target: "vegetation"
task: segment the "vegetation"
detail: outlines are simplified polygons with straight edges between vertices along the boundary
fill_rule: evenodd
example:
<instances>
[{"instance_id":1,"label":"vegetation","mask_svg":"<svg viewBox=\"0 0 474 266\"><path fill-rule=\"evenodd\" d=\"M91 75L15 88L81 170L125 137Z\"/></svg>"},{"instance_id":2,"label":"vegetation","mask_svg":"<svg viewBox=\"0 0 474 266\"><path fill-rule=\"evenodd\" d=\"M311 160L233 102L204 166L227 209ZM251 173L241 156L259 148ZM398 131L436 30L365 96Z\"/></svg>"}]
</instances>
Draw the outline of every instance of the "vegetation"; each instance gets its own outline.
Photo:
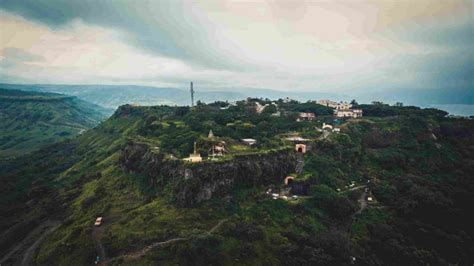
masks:
<instances>
[{"instance_id":1,"label":"vegetation","mask_svg":"<svg viewBox=\"0 0 474 266\"><path fill-rule=\"evenodd\" d=\"M360 105L368 117L338 121L342 133L332 133L324 140L316 130L324 122L335 122L329 109L313 103L277 102L281 116L273 116L275 109L256 114L253 102L256 98L230 105L224 103L200 104L193 108L160 106L152 107L121 106L111 118L74 139L46 147L30 156L28 161L17 159L0 163L2 201L0 205L3 219L0 229L4 231L20 221L34 221L59 218L65 222L40 245L35 260L37 264L89 264L96 256L93 222L96 216L104 216L101 240L111 264L266 264L371 265L470 264L473 260L474 233L470 216L470 205L474 200L474 120L449 118L442 111L404 107ZM122 150L129 141L136 141L157 148L157 153L182 158L192 152L194 140L198 142L198 150L205 156L212 141L206 137L211 128L218 140L226 140L232 156L250 152L261 153L290 144L284 138L289 135L309 136L312 148L305 156L304 172L295 179L309 183L309 194L294 201L275 200L264 193L269 187L278 188L282 182L256 186L236 183L230 193L215 197L193 208L180 208L175 205L167 186L150 186L149 177L143 173L127 171L118 163ZM151 244L176 238L186 239L153 249L136 259L128 259L120 255L133 254ZM363 210L358 202L367 183L375 202ZM317 121L296 122L297 113L303 111L316 112ZM251 148L239 144L240 138L255 138L259 144ZM17 229L19 236L28 233L27 222ZM262 105L270 102L259 100Z\"/></svg>"},{"instance_id":2,"label":"vegetation","mask_svg":"<svg viewBox=\"0 0 474 266\"><path fill-rule=\"evenodd\" d=\"M8 157L21 155L64 139L73 137L82 132L95 126L101 121L105 119L108 112L104 109L100 107L77 99L73 97L50 93L29 92L16 90L0 89L0 136L0 157Z\"/></svg>"}]
</instances>

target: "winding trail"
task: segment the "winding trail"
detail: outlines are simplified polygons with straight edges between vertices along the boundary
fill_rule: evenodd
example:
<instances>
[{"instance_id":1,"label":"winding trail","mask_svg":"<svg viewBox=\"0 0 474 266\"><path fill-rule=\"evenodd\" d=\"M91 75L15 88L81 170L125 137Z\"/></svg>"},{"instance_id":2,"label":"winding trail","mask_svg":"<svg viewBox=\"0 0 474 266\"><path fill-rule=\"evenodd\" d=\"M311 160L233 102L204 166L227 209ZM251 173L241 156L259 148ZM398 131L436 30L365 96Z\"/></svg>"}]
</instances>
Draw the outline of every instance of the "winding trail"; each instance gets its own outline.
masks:
<instances>
[{"instance_id":1,"label":"winding trail","mask_svg":"<svg viewBox=\"0 0 474 266\"><path fill-rule=\"evenodd\" d=\"M121 259L128 260L134 260L139 258L145 255L149 252L157 248L163 247L170 244L185 241L191 239L190 237L176 237L178 238L174 238L164 241L156 242L149 245L138 251L133 252L128 254L124 254L110 259L107 261L109 262ZM202 234L200 235L208 235L212 234L217 230L219 229L221 225L225 223L228 219L221 219L216 225L209 230Z\"/></svg>"},{"instance_id":2,"label":"winding trail","mask_svg":"<svg viewBox=\"0 0 474 266\"><path fill-rule=\"evenodd\" d=\"M364 210L366 209L368 205L367 200L367 191L366 193L364 189L364 191L359 198L358 201L360 207L358 211L351 216L354 218L355 218L355 216L359 214Z\"/></svg>"},{"instance_id":3,"label":"winding trail","mask_svg":"<svg viewBox=\"0 0 474 266\"><path fill-rule=\"evenodd\" d=\"M352 233L352 225L356 220L358 215L364 210L368 207L367 196L367 191L366 193L365 189L357 201L359 204L359 210L355 212L355 213L351 215L350 220L347 224L346 232L349 237ZM362 188L366 186L360 186L352 189L352 190Z\"/></svg>"},{"instance_id":4,"label":"winding trail","mask_svg":"<svg viewBox=\"0 0 474 266\"><path fill-rule=\"evenodd\" d=\"M100 256L100 261L99 265L107 265L107 258L106 253L104 247L101 242L102 236L104 229L103 225L102 225L98 227L96 226L92 232L92 238L93 238L96 249L98 256Z\"/></svg>"},{"instance_id":5,"label":"winding trail","mask_svg":"<svg viewBox=\"0 0 474 266\"><path fill-rule=\"evenodd\" d=\"M41 243L46 237L47 236L54 231L60 226L59 222L55 224L54 223L45 231L43 233L26 251L23 256L23 258L20 265L24 266L31 265L32 263L33 257L35 254L38 247Z\"/></svg>"},{"instance_id":6,"label":"winding trail","mask_svg":"<svg viewBox=\"0 0 474 266\"><path fill-rule=\"evenodd\" d=\"M32 261L36 251L38 247L41 243L46 237L60 226L60 222L55 220L47 220L35 228L20 242L7 253L0 261L0 265L4 264L13 265L13 264L20 265L30 265Z\"/></svg>"},{"instance_id":7,"label":"winding trail","mask_svg":"<svg viewBox=\"0 0 474 266\"><path fill-rule=\"evenodd\" d=\"M319 140L323 140L327 138L330 134L330 133L331 132L327 131L324 130L322 134L319 138Z\"/></svg>"}]
</instances>

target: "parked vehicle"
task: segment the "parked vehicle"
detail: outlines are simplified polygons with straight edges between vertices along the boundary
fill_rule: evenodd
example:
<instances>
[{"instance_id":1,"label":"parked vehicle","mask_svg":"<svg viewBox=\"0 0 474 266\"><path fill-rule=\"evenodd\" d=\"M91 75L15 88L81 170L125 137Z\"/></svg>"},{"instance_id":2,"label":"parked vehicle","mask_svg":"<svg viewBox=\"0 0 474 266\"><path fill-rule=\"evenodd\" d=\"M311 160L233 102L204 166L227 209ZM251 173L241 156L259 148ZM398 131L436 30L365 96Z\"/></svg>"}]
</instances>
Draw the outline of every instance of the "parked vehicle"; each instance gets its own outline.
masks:
<instances>
[{"instance_id":1,"label":"parked vehicle","mask_svg":"<svg viewBox=\"0 0 474 266\"><path fill-rule=\"evenodd\" d=\"M97 217L95 221L95 225L94 223L95 226L100 226L102 224L103 218L104 217Z\"/></svg>"}]
</instances>

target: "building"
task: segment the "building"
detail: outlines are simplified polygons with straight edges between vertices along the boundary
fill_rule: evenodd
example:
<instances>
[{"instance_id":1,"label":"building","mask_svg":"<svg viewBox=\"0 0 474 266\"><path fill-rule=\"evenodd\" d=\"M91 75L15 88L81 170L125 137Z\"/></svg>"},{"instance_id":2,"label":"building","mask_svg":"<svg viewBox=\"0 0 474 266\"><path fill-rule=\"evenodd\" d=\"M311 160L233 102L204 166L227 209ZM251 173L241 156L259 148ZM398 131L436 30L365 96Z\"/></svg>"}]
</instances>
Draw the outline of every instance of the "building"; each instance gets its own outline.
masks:
<instances>
[{"instance_id":1,"label":"building","mask_svg":"<svg viewBox=\"0 0 474 266\"><path fill-rule=\"evenodd\" d=\"M314 113L310 113L300 112L299 114L299 118L298 116L297 121L313 121L316 117Z\"/></svg>"},{"instance_id":2,"label":"building","mask_svg":"<svg viewBox=\"0 0 474 266\"><path fill-rule=\"evenodd\" d=\"M329 131L333 130L333 126L329 124L323 123L322 129L325 130L331 130Z\"/></svg>"},{"instance_id":3,"label":"building","mask_svg":"<svg viewBox=\"0 0 474 266\"><path fill-rule=\"evenodd\" d=\"M210 148L209 154L211 154L211 156L222 156L228 153L228 151L225 146L226 146L226 142L222 141L220 141L220 142L214 145L212 145L211 150Z\"/></svg>"},{"instance_id":4,"label":"building","mask_svg":"<svg viewBox=\"0 0 474 266\"><path fill-rule=\"evenodd\" d=\"M340 128L335 128L334 127L333 132L339 133L340 132Z\"/></svg>"},{"instance_id":5,"label":"building","mask_svg":"<svg viewBox=\"0 0 474 266\"><path fill-rule=\"evenodd\" d=\"M271 114L272 117L280 117L281 116L281 112L279 111L276 112Z\"/></svg>"},{"instance_id":6,"label":"building","mask_svg":"<svg viewBox=\"0 0 474 266\"><path fill-rule=\"evenodd\" d=\"M194 152L187 158L185 158L182 160L193 163L200 162L202 161L202 158L200 154L198 152L197 154L196 142L194 142Z\"/></svg>"},{"instance_id":7,"label":"building","mask_svg":"<svg viewBox=\"0 0 474 266\"><path fill-rule=\"evenodd\" d=\"M202 160L202 158L200 154L199 153L193 154L195 153L192 154L191 153L189 157L184 159L184 160L192 163L201 162Z\"/></svg>"},{"instance_id":8,"label":"building","mask_svg":"<svg viewBox=\"0 0 474 266\"><path fill-rule=\"evenodd\" d=\"M256 144L258 142L254 139L248 138L243 139L240 141L243 141L241 142L249 146L252 146Z\"/></svg>"},{"instance_id":9,"label":"building","mask_svg":"<svg viewBox=\"0 0 474 266\"><path fill-rule=\"evenodd\" d=\"M360 109L349 109L347 110L335 110L335 116L343 118L349 117L354 118L362 117L363 111Z\"/></svg>"},{"instance_id":10,"label":"building","mask_svg":"<svg viewBox=\"0 0 474 266\"><path fill-rule=\"evenodd\" d=\"M346 110L352 108L352 104L345 102L336 102L328 100L318 100L317 104L323 105L328 107L333 108L337 110Z\"/></svg>"},{"instance_id":11,"label":"building","mask_svg":"<svg viewBox=\"0 0 474 266\"><path fill-rule=\"evenodd\" d=\"M307 148L305 144L303 144L299 143L301 144L296 144L295 147L296 152L303 153L303 154L306 153Z\"/></svg>"}]
</instances>

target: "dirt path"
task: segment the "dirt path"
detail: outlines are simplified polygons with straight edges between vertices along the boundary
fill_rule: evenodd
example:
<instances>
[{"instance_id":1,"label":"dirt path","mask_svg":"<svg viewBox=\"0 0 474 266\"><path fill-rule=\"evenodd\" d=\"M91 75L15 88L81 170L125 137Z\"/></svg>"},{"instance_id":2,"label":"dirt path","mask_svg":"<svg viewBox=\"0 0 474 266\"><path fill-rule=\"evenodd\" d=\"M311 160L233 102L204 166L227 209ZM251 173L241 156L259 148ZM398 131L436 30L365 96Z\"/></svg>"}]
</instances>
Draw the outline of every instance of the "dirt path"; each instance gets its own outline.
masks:
<instances>
[{"instance_id":1,"label":"dirt path","mask_svg":"<svg viewBox=\"0 0 474 266\"><path fill-rule=\"evenodd\" d=\"M359 198L358 201L360 207L358 211L357 212L353 214L354 219L356 215L360 214L363 210L367 208L368 205L367 200L367 194L364 189L364 191Z\"/></svg>"},{"instance_id":2,"label":"dirt path","mask_svg":"<svg viewBox=\"0 0 474 266\"><path fill-rule=\"evenodd\" d=\"M319 140L323 140L327 138L330 134L330 132L328 131L323 131L323 133L319 138Z\"/></svg>"},{"instance_id":3,"label":"dirt path","mask_svg":"<svg viewBox=\"0 0 474 266\"><path fill-rule=\"evenodd\" d=\"M51 233L57 229L60 225L58 222L57 224L50 227L29 247L24 254L22 259L21 266L27 266L32 264L33 257L35 254L38 247L45 238Z\"/></svg>"},{"instance_id":4,"label":"dirt path","mask_svg":"<svg viewBox=\"0 0 474 266\"><path fill-rule=\"evenodd\" d=\"M101 242L102 237L104 229L103 224L102 226L96 227L95 226L93 232L92 230L92 235L98 256L100 256L100 261L99 265L107 265L107 258L105 250Z\"/></svg>"},{"instance_id":5,"label":"dirt path","mask_svg":"<svg viewBox=\"0 0 474 266\"><path fill-rule=\"evenodd\" d=\"M304 164L304 154L301 152L297 152L296 155L296 162L295 172L299 175L303 172Z\"/></svg>"},{"instance_id":6,"label":"dirt path","mask_svg":"<svg viewBox=\"0 0 474 266\"><path fill-rule=\"evenodd\" d=\"M52 220L47 220L38 226L34 229L19 243L6 254L0 261L0 265L5 263L9 265L11 264L30 265L37 248L46 237L48 235L58 228L61 222Z\"/></svg>"},{"instance_id":7,"label":"dirt path","mask_svg":"<svg viewBox=\"0 0 474 266\"><path fill-rule=\"evenodd\" d=\"M190 237L176 237L178 238L174 238L164 241L156 242L150 245L149 245L138 251L127 254L122 255L110 259L109 262L121 259L128 260L132 260L137 259L145 255L154 249L161 247L174 243L185 241L190 239ZM228 219L221 219L216 225L206 232L201 235L208 235L212 234L217 230L219 229L221 225L225 223Z\"/></svg>"},{"instance_id":8,"label":"dirt path","mask_svg":"<svg viewBox=\"0 0 474 266\"><path fill-rule=\"evenodd\" d=\"M352 224L356 221L357 217L358 213L359 214L368 207L367 198L367 192L364 191L361 195L357 201L359 205L359 210L355 212L355 213L351 215L350 220L347 224L346 231L346 232L349 238L352 233Z\"/></svg>"},{"instance_id":9,"label":"dirt path","mask_svg":"<svg viewBox=\"0 0 474 266\"><path fill-rule=\"evenodd\" d=\"M343 193L356 190L367 187L364 185L359 186L355 187L342 191L339 192L340 194Z\"/></svg>"}]
</instances>

